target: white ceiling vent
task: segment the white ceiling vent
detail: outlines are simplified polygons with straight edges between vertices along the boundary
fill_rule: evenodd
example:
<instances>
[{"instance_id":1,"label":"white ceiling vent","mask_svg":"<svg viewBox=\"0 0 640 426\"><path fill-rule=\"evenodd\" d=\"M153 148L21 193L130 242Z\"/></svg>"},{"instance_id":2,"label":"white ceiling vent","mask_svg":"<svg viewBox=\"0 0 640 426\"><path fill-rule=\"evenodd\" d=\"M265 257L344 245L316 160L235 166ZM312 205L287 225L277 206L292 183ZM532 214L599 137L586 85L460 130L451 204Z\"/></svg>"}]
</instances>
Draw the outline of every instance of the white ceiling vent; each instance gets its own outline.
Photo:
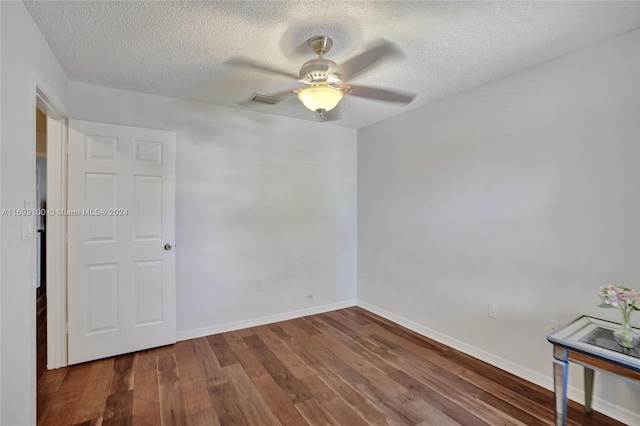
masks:
<instances>
[{"instance_id":1,"label":"white ceiling vent","mask_svg":"<svg viewBox=\"0 0 640 426\"><path fill-rule=\"evenodd\" d=\"M254 93L250 99L255 102L267 104L272 105L278 104L282 99L277 97L266 95L255 93Z\"/></svg>"}]
</instances>

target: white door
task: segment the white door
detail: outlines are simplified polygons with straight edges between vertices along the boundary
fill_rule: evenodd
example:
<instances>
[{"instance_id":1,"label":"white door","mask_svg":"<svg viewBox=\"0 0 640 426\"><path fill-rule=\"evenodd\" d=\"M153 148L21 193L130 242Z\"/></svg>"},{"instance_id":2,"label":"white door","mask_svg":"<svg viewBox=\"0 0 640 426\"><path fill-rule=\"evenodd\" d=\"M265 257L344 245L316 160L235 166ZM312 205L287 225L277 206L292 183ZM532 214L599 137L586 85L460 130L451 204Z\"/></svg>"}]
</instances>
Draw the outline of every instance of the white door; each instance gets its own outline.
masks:
<instances>
[{"instance_id":1,"label":"white door","mask_svg":"<svg viewBox=\"0 0 640 426\"><path fill-rule=\"evenodd\" d=\"M176 339L175 296L175 252L173 248L175 231L175 133L171 132L100 123L69 120L68 201L67 221L68 235L68 363L73 364L174 343Z\"/></svg>"}]
</instances>

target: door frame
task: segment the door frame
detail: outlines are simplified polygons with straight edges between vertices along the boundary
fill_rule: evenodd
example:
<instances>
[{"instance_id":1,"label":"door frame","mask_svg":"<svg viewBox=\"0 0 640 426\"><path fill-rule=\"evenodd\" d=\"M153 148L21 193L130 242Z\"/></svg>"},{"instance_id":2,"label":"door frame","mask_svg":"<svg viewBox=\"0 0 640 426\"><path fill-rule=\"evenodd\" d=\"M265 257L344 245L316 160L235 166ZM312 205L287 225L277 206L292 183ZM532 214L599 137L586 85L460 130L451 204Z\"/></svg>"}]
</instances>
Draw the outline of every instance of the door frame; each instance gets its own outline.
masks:
<instances>
[{"instance_id":1,"label":"door frame","mask_svg":"<svg viewBox=\"0 0 640 426\"><path fill-rule=\"evenodd\" d=\"M47 215L46 262L47 322L47 369L53 369L67 366L67 286L66 281L67 275L66 218L63 214ZM65 109L60 102L53 99L47 93L51 93L41 81L35 81L35 105L47 115L47 210L57 212L67 208L67 152L68 116ZM35 130L35 106L34 109L34 125Z\"/></svg>"}]
</instances>

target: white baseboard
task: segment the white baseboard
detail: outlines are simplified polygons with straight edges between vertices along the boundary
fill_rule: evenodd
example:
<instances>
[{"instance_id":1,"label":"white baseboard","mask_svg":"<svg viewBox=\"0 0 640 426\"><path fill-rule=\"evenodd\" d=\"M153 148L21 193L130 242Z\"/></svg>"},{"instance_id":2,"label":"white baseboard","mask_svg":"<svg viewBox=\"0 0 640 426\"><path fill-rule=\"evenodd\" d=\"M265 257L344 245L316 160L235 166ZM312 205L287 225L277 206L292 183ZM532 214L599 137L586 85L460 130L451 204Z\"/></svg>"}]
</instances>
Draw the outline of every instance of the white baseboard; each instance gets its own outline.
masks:
<instances>
[{"instance_id":1,"label":"white baseboard","mask_svg":"<svg viewBox=\"0 0 640 426\"><path fill-rule=\"evenodd\" d=\"M549 390L553 391L553 380L551 376L551 364L549 376L544 375L513 362L505 359L421 325L403 317L390 312L384 309L361 300L357 300L356 305L426 337L462 352ZM636 413L594 396L592 405L595 410L614 419L629 425L640 425L640 413ZM584 391L570 385L568 392L569 399L584 405Z\"/></svg>"},{"instance_id":2,"label":"white baseboard","mask_svg":"<svg viewBox=\"0 0 640 426\"><path fill-rule=\"evenodd\" d=\"M356 300L347 300L340 302L283 313L253 318L246 320L239 321L206 327L182 331L177 332L177 341L186 340L226 332L264 325L287 320L323 313L354 306L356 305Z\"/></svg>"}]
</instances>

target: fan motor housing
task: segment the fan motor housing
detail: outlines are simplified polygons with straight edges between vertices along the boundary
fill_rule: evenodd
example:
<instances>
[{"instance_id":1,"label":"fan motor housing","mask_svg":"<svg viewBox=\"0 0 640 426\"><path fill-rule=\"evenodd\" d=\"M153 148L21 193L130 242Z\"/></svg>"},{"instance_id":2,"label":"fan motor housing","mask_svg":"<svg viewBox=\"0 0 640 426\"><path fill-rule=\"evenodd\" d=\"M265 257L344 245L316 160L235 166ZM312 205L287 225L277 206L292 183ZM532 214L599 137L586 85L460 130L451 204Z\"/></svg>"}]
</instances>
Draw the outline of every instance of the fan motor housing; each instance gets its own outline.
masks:
<instances>
[{"instance_id":1,"label":"fan motor housing","mask_svg":"<svg viewBox=\"0 0 640 426\"><path fill-rule=\"evenodd\" d=\"M323 58L315 58L304 63L300 70L300 81L307 84L315 84L325 82L332 85L335 84L339 84L342 80L338 65L333 61Z\"/></svg>"}]
</instances>

